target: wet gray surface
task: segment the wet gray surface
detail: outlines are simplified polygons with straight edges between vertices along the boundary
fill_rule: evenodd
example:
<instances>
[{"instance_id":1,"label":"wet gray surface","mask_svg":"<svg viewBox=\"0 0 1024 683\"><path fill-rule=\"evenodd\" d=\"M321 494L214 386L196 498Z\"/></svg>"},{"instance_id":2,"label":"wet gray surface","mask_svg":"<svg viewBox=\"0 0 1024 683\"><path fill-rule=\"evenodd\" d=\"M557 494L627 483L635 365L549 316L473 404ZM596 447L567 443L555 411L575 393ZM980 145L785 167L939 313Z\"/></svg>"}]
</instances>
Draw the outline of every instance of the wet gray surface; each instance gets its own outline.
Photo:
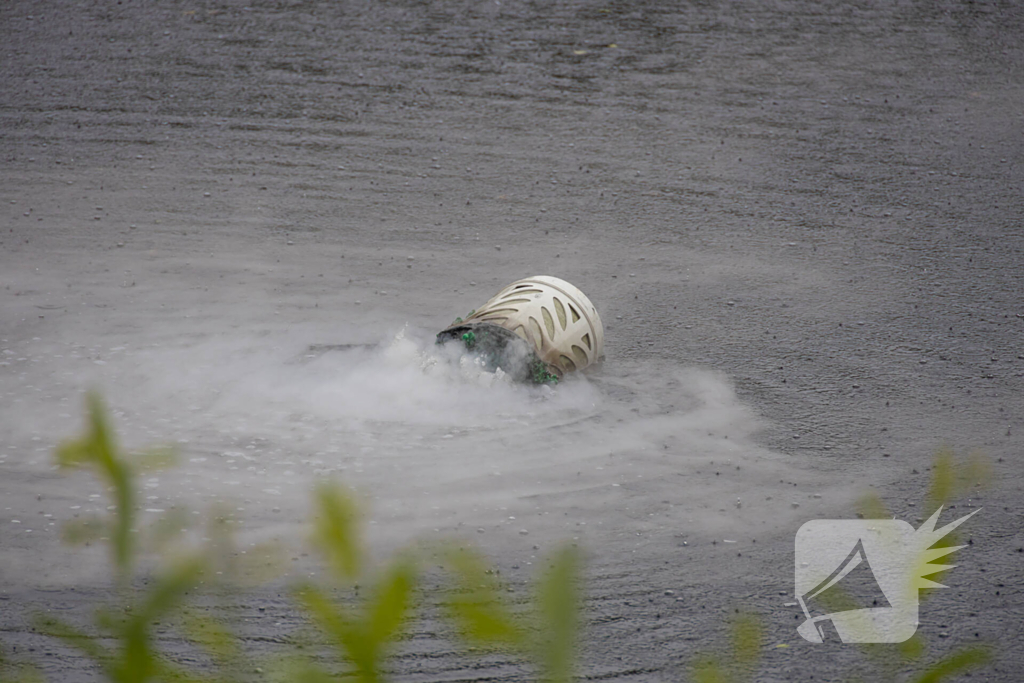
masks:
<instances>
[{"instance_id":1,"label":"wet gray surface","mask_svg":"<svg viewBox=\"0 0 1024 683\"><path fill-rule=\"evenodd\" d=\"M382 553L414 537L455 536L479 543L514 586L522 586L547 550L575 538L588 550L587 627L581 672L596 679L681 680L692 655L719 642L723 618L739 606L759 610L767 627L761 680L838 680L866 662L853 646L806 644L793 602L793 534L806 519L853 516L852 500L874 486L898 517L916 524L932 455L942 444L985 452L995 472L992 487L956 505L986 508L963 528L972 543L922 609L920 628L934 654L977 639L997 644L999 659L983 680L1017 681L1021 667L1021 461L1023 397L1024 13L1015 3L358 3L140 3L9 3L0 8L0 394L3 398L0 465L0 620L4 642L38 661L54 680L96 680L93 668L25 627L32 611L55 610L84 619L105 585L102 555L59 548L55 528L75 512L100 505L102 486L52 471L51 447L79 427L80 395L88 385L102 388L128 444L181 440L183 466L144 482L147 509L234 504L247 542L297 534L311 481L328 474L353 483L369 501L372 537ZM589 295L605 318L607 362L601 372L548 393L498 385L430 347L431 334L514 280L541 272L568 279ZM429 617L415 625L394 665L400 680L527 679L529 671L501 657L466 659ZM262 654L294 630L298 616L275 586L224 612ZM353 345L306 359L314 346Z\"/></svg>"}]
</instances>

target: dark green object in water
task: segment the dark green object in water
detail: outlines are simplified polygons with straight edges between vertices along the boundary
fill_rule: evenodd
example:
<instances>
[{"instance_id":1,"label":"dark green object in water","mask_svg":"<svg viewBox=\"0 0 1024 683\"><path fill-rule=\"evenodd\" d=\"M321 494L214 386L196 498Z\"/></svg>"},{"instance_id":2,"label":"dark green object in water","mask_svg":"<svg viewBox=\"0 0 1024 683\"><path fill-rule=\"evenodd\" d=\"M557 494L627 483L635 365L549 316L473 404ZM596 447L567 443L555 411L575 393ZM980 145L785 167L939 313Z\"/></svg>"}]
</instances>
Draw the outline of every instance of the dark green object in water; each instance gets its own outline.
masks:
<instances>
[{"instance_id":1,"label":"dark green object in water","mask_svg":"<svg viewBox=\"0 0 1024 683\"><path fill-rule=\"evenodd\" d=\"M442 344L454 340L461 340L466 348L481 359L488 370L493 371L500 369L516 381L529 383L555 385L559 380L558 376L549 372L548 367L538 358L529 344L514 333L497 325L486 323L459 324L462 320L457 320L454 324L437 335L437 343Z\"/></svg>"}]
</instances>

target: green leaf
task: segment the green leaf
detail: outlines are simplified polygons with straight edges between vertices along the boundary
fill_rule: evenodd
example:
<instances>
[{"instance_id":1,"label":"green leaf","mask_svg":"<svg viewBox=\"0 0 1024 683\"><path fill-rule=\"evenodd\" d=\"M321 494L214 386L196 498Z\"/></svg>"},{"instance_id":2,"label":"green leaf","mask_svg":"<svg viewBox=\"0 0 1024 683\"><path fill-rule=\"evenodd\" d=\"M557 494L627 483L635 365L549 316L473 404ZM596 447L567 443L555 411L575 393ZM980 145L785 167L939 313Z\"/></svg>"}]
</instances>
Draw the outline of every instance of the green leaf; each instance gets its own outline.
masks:
<instances>
[{"instance_id":1,"label":"green leaf","mask_svg":"<svg viewBox=\"0 0 1024 683\"><path fill-rule=\"evenodd\" d=\"M560 683L572 680L574 666L578 623L579 599L577 582L580 560L578 552L571 546L560 550L555 554L551 567L539 581L537 595L537 610L541 620L541 638L537 650L544 678L549 682Z\"/></svg>"},{"instance_id":2,"label":"green leaf","mask_svg":"<svg viewBox=\"0 0 1024 683\"><path fill-rule=\"evenodd\" d=\"M294 594L297 602L305 608L319 628L327 634L334 642L337 648L343 651L348 658L350 648L353 644L350 635L351 629L351 620L342 612L340 607L333 604L320 589L310 584L305 584L298 588Z\"/></svg>"},{"instance_id":3,"label":"green leaf","mask_svg":"<svg viewBox=\"0 0 1024 683\"><path fill-rule=\"evenodd\" d=\"M875 492L871 492L861 497L857 502L856 506L859 514L866 519L886 519L891 518L891 514L879 496Z\"/></svg>"},{"instance_id":4,"label":"green leaf","mask_svg":"<svg viewBox=\"0 0 1024 683\"><path fill-rule=\"evenodd\" d=\"M114 610L110 605L97 607L94 618L96 623L100 630L108 634L123 628L130 618L132 607L131 605Z\"/></svg>"},{"instance_id":5,"label":"green leaf","mask_svg":"<svg viewBox=\"0 0 1024 683\"><path fill-rule=\"evenodd\" d=\"M44 679L39 671L32 664L16 661L12 661L5 658L2 649L0 649L0 682L19 683L44 683Z\"/></svg>"},{"instance_id":6,"label":"green leaf","mask_svg":"<svg viewBox=\"0 0 1024 683\"><path fill-rule=\"evenodd\" d=\"M971 489L986 486L991 477L991 464L985 456L977 452L970 453L964 462L958 463L952 450L947 446L938 451L933 461L931 481L925 499L925 514L929 515L939 508L969 494Z\"/></svg>"},{"instance_id":7,"label":"green leaf","mask_svg":"<svg viewBox=\"0 0 1024 683\"><path fill-rule=\"evenodd\" d=\"M200 614L194 610L185 610L182 616L182 624L184 633L187 638L198 645L223 666L229 665L238 659L241 653L238 642L233 633L229 630L218 620L208 616Z\"/></svg>"},{"instance_id":8,"label":"green leaf","mask_svg":"<svg viewBox=\"0 0 1024 683\"><path fill-rule=\"evenodd\" d=\"M988 664L991 660L991 654L988 648L981 646L977 646L959 650L948 656L932 666L919 677L915 679L915 683L937 683L944 679L962 672Z\"/></svg>"},{"instance_id":9,"label":"green leaf","mask_svg":"<svg viewBox=\"0 0 1024 683\"><path fill-rule=\"evenodd\" d=\"M358 532L358 511L351 495L337 485L325 484L318 487L315 492L316 517L313 533L313 543L324 556L334 571L342 579L353 580L358 577L361 567L361 547Z\"/></svg>"},{"instance_id":10,"label":"green leaf","mask_svg":"<svg viewBox=\"0 0 1024 683\"><path fill-rule=\"evenodd\" d=\"M35 626L42 633L59 639L81 651L106 671L109 671L111 655L103 646L98 643L97 639L80 631L63 621L51 616L36 617Z\"/></svg>"},{"instance_id":11,"label":"green leaf","mask_svg":"<svg viewBox=\"0 0 1024 683\"><path fill-rule=\"evenodd\" d=\"M707 655L698 659L694 664L692 670L694 683L730 683L722 664L717 658Z\"/></svg>"},{"instance_id":12,"label":"green leaf","mask_svg":"<svg viewBox=\"0 0 1024 683\"><path fill-rule=\"evenodd\" d=\"M734 683L752 680L760 657L763 634L763 626L760 618L754 614L739 614L730 620L730 637L728 643L728 649L725 653L703 654L695 658L692 668L693 678L696 683Z\"/></svg>"},{"instance_id":13,"label":"green leaf","mask_svg":"<svg viewBox=\"0 0 1024 683\"><path fill-rule=\"evenodd\" d=\"M281 657L269 665L268 678L275 683L337 683L338 679L324 671L307 657L292 653Z\"/></svg>"},{"instance_id":14,"label":"green leaf","mask_svg":"<svg viewBox=\"0 0 1024 683\"><path fill-rule=\"evenodd\" d=\"M102 480L114 490L115 516L109 524L112 540L112 549L115 566L122 582L127 581L134 559L132 533L134 509L134 494L131 469L119 453L114 434L109 426L102 400L96 392L89 392L86 397L87 411L87 428L85 434L77 439L66 441L57 447L56 456L59 465L66 468L92 465Z\"/></svg>"},{"instance_id":15,"label":"green leaf","mask_svg":"<svg viewBox=\"0 0 1024 683\"><path fill-rule=\"evenodd\" d=\"M925 647L923 639L919 633L915 633L915 635L903 642L898 644L897 647L903 660L907 662L912 662L918 660L925 653Z\"/></svg>"},{"instance_id":16,"label":"green leaf","mask_svg":"<svg viewBox=\"0 0 1024 683\"><path fill-rule=\"evenodd\" d=\"M143 603L134 613L133 621L137 627L148 628L148 624L171 611L181 604L186 593L196 587L206 566L206 561L204 557L197 555L176 561L169 570L159 576L146 595Z\"/></svg>"},{"instance_id":17,"label":"green leaf","mask_svg":"<svg viewBox=\"0 0 1024 683\"><path fill-rule=\"evenodd\" d=\"M398 634L410 605L412 588L416 578L415 566L409 559L400 559L388 571L377 585L372 598L367 602L361 619L353 619L338 605L334 604L318 589L311 585L304 586L297 593L298 598L317 624L333 641L340 655L354 665L357 679L365 683L375 683L380 680L380 667L387 652L387 646Z\"/></svg>"},{"instance_id":18,"label":"green leaf","mask_svg":"<svg viewBox=\"0 0 1024 683\"><path fill-rule=\"evenodd\" d=\"M332 603L324 593L310 583L301 587L296 593L296 598L310 614L315 622L331 639L342 658L354 665L357 679L365 683L376 683L380 677L378 673L380 650L377 642L372 639L369 623L355 621L344 612L341 607Z\"/></svg>"},{"instance_id":19,"label":"green leaf","mask_svg":"<svg viewBox=\"0 0 1024 683\"><path fill-rule=\"evenodd\" d=\"M760 654L763 628L760 621L755 615L745 614L734 619L732 625L732 649L736 664L746 675L752 675Z\"/></svg>"},{"instance_id":20,"label":"green leaf","mask_svg":"<svg viewBox=\"0 0 1024 683\"><path fill-rule=\"evenodd\" d=\"M454 574L456 581L456 591L444 603L446 610L464 638L479 646L510 646L516 648L525 647L526 641L525 633L516 623L506 604L501 599L498 583L492 575L487 573L485 564L476 552L453 549L445 554L445 567Z\"/></svg>"},{"instance_id":21,"label":"green leaf","mask_svg":"<svg viewBox=\"0 0 1024 683\"><path fill-rule=\"evenodd\" d=\"M412 561L407 558L403 558L396 561L377 586L375 598L368 607L367 620L368 636L378 649L397 635L410 608L412 590L416 580L416 568Z\"/></svg>"}]
</instances>

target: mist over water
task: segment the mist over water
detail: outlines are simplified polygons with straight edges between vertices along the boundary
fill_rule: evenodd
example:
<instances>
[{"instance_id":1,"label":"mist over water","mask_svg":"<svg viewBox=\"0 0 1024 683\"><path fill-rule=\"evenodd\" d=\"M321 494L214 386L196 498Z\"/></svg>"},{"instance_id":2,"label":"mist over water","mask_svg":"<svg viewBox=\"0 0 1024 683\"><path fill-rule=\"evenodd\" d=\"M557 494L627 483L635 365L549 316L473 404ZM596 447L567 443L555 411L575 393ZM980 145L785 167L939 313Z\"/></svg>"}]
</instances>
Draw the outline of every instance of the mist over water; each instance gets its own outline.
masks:
<instances>
[{"instance_id":1,"label":"mist over water","mask_svg":"<svg viewBox=\"0 0 1024 683\"><path fill-rule=\"evenodd\" d=\"M712 372L665 362L608 362L588 375L573 374L554 387L515 384L500 372L489 372L458 344L436 345L432 334L402 328L374 344L323 344L324 331L301 329L275 335L225 337L175 348L154 346L110 353L104 365L89 364L75 374L79 385L100 387L111 406L116 428L130 447L175 441L179 446L179 467L141 476L142 521L151 521L175 507L202 511L216 504L233 512L242 546L271 538L302 540L310 493L316 481L328 477L353 487L364 502L371 541L385 550L417 538L457 535L494 550L537 547L568 539L596 545L655 532L726 538L792 519L792 462L755 444L759 418L737 400L728 380ZM0 463L14 474L1 484L13 510L43 506L53 521L105 508L104 489L87 475L54 476L49 453ZM67 411L81 411L73 401L30 406L35 415L64 415L47 440L76 433ZM56 545L55 522L20 560L25 569L62 550ZM56 561L46 581L70 580L82 568ZM822 489L804 472L800 494ZM39 439L38 423L19 436ZM44 491L46 503L31 502L36 490Z\"/></svg>"}]
</instances>

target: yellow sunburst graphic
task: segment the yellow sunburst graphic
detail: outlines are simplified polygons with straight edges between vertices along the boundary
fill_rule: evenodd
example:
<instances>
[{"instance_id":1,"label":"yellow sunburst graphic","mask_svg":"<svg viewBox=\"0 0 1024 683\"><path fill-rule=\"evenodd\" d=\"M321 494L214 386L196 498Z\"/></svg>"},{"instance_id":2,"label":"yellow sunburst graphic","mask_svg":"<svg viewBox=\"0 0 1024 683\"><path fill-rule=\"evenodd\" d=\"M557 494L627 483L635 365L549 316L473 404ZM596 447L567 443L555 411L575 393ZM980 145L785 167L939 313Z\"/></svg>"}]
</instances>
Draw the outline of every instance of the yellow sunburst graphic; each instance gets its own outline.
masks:
<instances>
[{"instance_id":1,"label":"yellow sunburst graphic","mask_svg":"<svg viewBox=\"0 0 1024 683\"><path fill-rule=\"evenodd\" d=\"M956 564L935 564L934 562L967 546L959 545L933 548L933 546L981 510L981 508L936 530L935 525L943 508L940 506L915 532L913 539L916 551L914 555L916 561L912 578L912 589L948 588L948 586L933 581L926 577L955 568Z\"/></svg>"}]
</instances>

